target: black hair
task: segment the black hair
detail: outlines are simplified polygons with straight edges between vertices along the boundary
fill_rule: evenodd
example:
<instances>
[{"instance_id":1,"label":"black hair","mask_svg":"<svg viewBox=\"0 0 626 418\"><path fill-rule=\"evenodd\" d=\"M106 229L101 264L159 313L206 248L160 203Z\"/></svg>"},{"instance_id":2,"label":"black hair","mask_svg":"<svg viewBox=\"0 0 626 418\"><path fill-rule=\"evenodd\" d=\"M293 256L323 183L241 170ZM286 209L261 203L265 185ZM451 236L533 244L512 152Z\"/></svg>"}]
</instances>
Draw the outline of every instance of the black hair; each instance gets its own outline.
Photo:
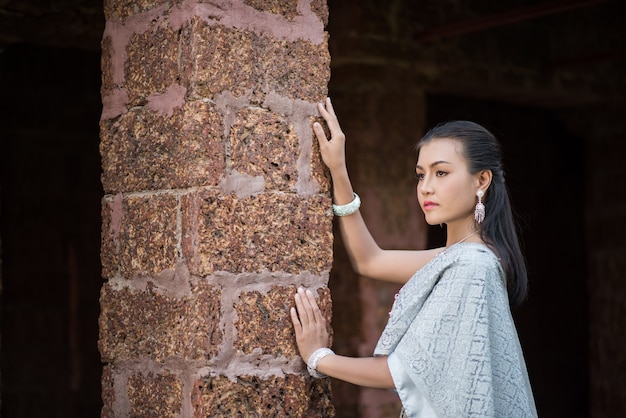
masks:
<instances>
[{"instance_id":1,"label":"black hair","mask_svg":"<svg viewBox=\"0 0 626 418\"><path fill-rule=\"evenodd\" d=\"M521 250L508 191L505 182L505 177L502 163L500 146L494 135L484 127L474 122L459 120L440 124L428 131L415 147L418 154L422 146L434 139L448 138L456 140L462 145L463 151L470 173L474 174L484 170L490 170L492 174L492 181L484 196L485 214L484 221L480 224L476 224L483 241L494 249L501 262L505 274L510 304L517 307L526 297L527 289L527 272L524 257Z\"/></svg>"}]
</instances>

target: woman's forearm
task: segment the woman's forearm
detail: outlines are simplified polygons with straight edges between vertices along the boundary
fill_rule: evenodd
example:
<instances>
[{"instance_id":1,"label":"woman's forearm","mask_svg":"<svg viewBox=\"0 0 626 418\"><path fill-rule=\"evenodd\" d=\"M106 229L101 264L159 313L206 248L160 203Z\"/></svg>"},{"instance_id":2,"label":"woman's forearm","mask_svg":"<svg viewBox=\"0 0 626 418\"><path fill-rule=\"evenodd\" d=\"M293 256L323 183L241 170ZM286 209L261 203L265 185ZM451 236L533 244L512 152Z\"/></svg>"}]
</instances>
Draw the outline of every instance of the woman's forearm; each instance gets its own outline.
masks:
<instances>
[{"instance_id":1,"label":"woman's forearm","mask_svg":"<svg viewBox=\"0 0 626 418\"><path fill-rule=\"evenodd\" d=\"M337 218L339 222L339 226L345 246L354 269L360 274L368 276L367 266L369 261L373 260L381 250L373 238L362 217L358 209L354 214ZM350 203L354 198L353 189L345 166L331 173L333 184L333 199L335 204L340 205L344 205Z\"/></svg>"},{"instance_id":2,"label":"woman's forearm","mask_svg":"<svg viewBox=\"0 0 626 418\"><path fill-rule=\"evenodd\" d=\"M377 357L357 358L335 355L328 355L320 360L317 366L318 371L331 377L362 386L377 388L385 388L389 389L394 388L393 380L388 365L386 356Z\"/></svg>"}]
</instances>

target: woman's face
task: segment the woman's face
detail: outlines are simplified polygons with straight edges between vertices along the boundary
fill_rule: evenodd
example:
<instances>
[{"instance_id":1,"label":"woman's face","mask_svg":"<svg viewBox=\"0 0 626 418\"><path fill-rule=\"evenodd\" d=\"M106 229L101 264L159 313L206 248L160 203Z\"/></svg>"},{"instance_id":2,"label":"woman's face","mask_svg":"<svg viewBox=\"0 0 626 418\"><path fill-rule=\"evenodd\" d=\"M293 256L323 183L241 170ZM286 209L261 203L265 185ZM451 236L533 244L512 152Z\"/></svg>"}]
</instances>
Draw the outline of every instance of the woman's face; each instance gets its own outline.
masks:
<instances>
[{"instance_id":1,"label":"woman's face","mask_svg":"<svg viewBox=\"0 0 626 418\"><path fill-rule=\"evenodd\" d=\"M473 222L473 213L476 202L476 192L479 183L476 177L469 173L467 164L462 152L462 145L458 140L447 138L435 138L421 147L416 167L417 182L417 195L419 203L425 215L426 223L433 225L446 223L450 225L459 221L468 222Z\"/></svg>"}]
</instances>

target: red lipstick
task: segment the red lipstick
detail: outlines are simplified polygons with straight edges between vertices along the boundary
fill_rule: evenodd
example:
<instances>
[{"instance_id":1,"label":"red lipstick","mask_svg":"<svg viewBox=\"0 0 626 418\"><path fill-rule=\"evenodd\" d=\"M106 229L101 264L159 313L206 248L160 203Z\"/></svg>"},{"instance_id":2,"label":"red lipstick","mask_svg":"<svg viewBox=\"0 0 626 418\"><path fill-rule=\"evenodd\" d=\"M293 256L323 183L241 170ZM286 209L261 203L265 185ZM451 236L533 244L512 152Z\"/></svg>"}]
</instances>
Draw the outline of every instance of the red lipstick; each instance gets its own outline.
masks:
<instances>
[{"instance_id":1,"label":"red lipstick","mask_svg":"<svg viewBox=\"0 0 626 418\"><path fill-rule=\"evenodd\" d=\"M423 202L423 209L425 210L429 210L433 209L438 206L438 204L432 201L427 201L429 200Z\"/></svg>"}]
</instances>

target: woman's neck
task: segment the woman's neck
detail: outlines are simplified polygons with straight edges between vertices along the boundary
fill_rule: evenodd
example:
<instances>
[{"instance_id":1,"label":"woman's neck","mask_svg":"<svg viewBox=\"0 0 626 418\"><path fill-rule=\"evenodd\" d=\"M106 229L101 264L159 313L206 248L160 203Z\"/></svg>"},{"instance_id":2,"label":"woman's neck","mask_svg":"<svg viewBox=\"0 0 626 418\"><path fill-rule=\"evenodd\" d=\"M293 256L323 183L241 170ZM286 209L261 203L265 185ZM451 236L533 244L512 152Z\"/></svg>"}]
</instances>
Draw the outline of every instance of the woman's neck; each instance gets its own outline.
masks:
<instances>
[{"instance_id":1,"label":"woman's neck","mask_svg":"<svg viewBox=\"0 0 626 418\"><path fill-rule=\"evenodd\" d=\"M472 218L472 223L468 222L461 225L452 225L448 224L447 229L447 234L446 247L462 242L477 242L482 243L482 240L480 236L479 232L475 227L475 225Z\"/></svg>"}]
</instances>

